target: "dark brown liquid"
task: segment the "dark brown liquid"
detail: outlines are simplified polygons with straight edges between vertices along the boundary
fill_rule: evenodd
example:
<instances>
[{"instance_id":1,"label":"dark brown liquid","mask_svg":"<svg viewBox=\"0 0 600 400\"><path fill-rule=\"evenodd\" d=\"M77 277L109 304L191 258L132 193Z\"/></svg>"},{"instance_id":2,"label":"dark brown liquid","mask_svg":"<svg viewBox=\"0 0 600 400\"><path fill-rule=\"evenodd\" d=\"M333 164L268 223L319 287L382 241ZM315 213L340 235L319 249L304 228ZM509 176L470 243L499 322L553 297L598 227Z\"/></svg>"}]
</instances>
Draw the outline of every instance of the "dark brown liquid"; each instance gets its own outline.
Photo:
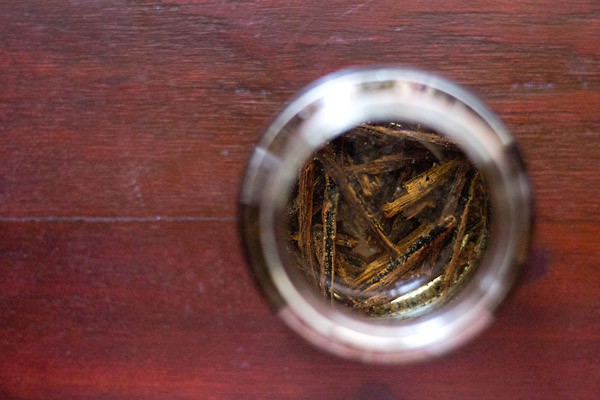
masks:
<instances>
[{"instance_id":1,"label":"dark brown liquid","mask_svg":"<svg viewBox=\"0 0 600 400\"><path fill-rule=\"evenodd\" d=\"M396 124L359 125L318 150L299 171L298 184L290 199L287 210L291 252L297 261L297 266L316 289L330 302L342 304L367 315L417 315L413 311L450 297L454 288L476 269L486 248L489 231L489 200L482 176L460 150L443 136L415 127Z\"/></svg>"}]
</instances>

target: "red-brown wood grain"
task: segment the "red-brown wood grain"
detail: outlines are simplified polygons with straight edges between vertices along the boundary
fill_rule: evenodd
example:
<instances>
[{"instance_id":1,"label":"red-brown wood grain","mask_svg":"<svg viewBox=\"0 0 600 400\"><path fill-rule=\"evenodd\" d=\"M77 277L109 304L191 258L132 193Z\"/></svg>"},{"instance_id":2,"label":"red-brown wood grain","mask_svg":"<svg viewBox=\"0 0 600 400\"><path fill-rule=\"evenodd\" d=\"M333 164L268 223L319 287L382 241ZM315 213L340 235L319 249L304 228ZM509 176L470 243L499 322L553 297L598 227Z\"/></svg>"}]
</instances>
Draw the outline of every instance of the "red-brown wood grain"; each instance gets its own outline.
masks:
<instances>
[{"instance_id":1,"label":"red-brown wood grain","mask_svg":"<svg viewBox=\"0 0 600 400\"><path fill-rule=\"evenodd\" d=\"M600 78L600 4L596 2L507 1L467 2L451 0L426 2L342 1L162 1L7 1L0 3L0 396L4 399L410 399L595 399L600 391ZM272 313L253 284L241 252L236 229L237 198L246 160L271 117L304 85L339 68L375 63L394 63L438 72L470 88L491 106L515 134L527 164L534 189L537 218L531 265L520 287L499 312L497 322L472 343L436 361L406 366L366 366L321 353L287 330Z\"/></svg>"}]
</instances>

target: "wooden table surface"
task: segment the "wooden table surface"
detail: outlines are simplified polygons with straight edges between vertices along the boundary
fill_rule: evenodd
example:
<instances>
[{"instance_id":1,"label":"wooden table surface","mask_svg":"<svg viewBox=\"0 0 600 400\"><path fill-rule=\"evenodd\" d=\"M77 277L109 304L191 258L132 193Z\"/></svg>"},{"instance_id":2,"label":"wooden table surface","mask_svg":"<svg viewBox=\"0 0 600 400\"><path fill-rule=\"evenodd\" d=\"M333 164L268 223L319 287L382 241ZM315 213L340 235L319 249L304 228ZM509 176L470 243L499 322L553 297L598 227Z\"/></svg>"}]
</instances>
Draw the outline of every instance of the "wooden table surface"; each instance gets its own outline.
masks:
<instances>
[{"instance_id":1,"label":"wooden table surface","mask_svg":"<svg viewBox=\"0 0 600 400\"><path fill-rule=\"evenodd\" d=\"M0 399L24 399L596 399L600 394L600 5L598 1L383 1L33 1L1 1L0 7ZM493 108L515 134L527 163L535 194L536 230L530 266L522 284L501 310L495 323L472 343L435 361L405 366L367 366L319 352L290 331L273 314L254 285L241 251L236 224L237 198L246 162L268 121L295 93L313 80L340 68L375 63L393 63L435 71L471 89Z\"/></svg>"}]
</instances>

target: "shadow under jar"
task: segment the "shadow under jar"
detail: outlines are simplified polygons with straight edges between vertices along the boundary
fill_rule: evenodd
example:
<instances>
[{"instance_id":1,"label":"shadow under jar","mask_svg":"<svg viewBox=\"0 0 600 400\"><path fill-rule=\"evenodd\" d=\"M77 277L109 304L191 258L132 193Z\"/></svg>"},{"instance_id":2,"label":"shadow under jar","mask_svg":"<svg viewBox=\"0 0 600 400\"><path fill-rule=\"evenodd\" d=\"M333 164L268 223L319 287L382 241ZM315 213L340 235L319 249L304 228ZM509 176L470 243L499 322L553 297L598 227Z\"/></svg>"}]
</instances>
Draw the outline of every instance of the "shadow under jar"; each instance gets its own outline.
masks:
<instances>
[{"instance_id":1,"label":"shadow under jar","mask_svg":"<svg viewBox=\"0 0 600 400\"><path fill-rule=\"evenodd\" d=\"M373 362L407 362L443 353L473 337L492 321L492 314L514 285L527 254L531 225L531 199L528 181L513 139L501 122L476 98L450 82L427 73L397 68L367 68L343 71L316 82L285 108L269 127L251 158L242 190L240 224L251 266L261 288L287 324L317 346L342 356Z\"/></svg>"}]
</instances>

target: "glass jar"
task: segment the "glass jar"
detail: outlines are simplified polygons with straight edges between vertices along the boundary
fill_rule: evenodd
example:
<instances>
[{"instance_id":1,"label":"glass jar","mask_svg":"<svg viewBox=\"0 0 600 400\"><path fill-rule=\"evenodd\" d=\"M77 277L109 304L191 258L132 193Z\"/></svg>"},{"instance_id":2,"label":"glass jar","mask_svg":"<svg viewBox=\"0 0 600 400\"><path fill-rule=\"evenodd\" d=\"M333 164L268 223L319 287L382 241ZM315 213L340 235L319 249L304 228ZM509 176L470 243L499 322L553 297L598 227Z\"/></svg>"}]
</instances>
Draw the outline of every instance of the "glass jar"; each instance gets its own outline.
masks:
<instances>
[{"instance_id":1,"label":"glass jar","mask_svg":"<svg viewBox=\"0 0 600 400\"><path fill-rule=\"evenodd\" d=\"M496 116L476 97L445 79L424 72L392 67L349 69L328 76L312 84L281 111L268 128L250 159L241 194L240 224L250 266L262 290L281 318L294 330L320 348L345 357L373 362L409 362L445 353L472 338L491 322L496 309L513 287L527 258L532 217L530 185L513 137Z\"/></svg>"}]
</instances>

